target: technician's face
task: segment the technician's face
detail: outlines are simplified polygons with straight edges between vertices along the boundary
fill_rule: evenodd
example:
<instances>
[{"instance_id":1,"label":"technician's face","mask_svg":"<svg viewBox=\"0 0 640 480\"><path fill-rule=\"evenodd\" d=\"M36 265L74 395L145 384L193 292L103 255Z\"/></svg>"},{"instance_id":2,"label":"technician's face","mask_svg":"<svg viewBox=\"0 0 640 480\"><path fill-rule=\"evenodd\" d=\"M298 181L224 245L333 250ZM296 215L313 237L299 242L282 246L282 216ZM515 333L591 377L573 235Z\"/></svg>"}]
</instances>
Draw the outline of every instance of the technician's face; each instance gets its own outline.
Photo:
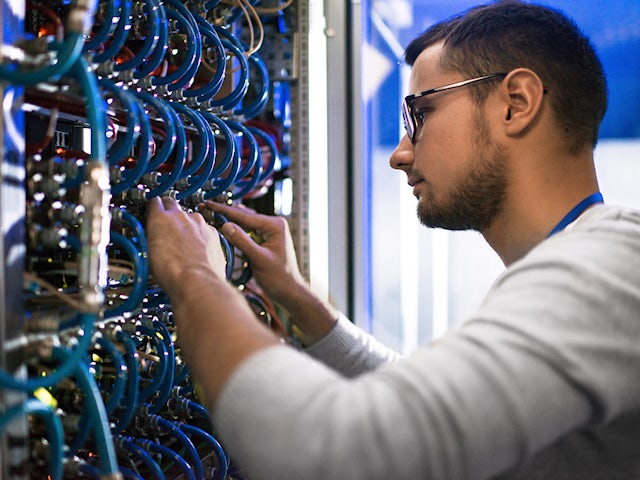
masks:
<instances>
[{"instance_id":1,"label":"technician's face","mask_svg":"<svg viewBox=\"0 0 640 480\"><path fill-rule=\"evenodd\" d=\"M404 171L418 201L418 217L425 226L455 230L475 230L482 231L488 228L500 211L507 186L505 153L492 139L490 128L485 118L483 109L474 103L467 87L431 94L421 101L420 109L425 111L422 127L416 134L415 146L405 134L390 158L391 167ZM414 64L410 79L410 94L449 84L466 79L460 73L444 72L437 66L441 45L435 45L423 51Z\"/></svg>"}]
</instances>

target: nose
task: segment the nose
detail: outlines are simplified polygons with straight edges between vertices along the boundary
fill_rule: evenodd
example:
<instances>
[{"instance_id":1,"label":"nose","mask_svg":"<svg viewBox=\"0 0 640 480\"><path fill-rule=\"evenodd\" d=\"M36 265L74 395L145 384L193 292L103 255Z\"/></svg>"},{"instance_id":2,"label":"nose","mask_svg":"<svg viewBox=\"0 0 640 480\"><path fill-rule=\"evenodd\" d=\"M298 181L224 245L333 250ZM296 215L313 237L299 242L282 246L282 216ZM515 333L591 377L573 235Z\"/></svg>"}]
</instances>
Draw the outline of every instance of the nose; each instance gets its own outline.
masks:
<instances>
[{"instance_id":1,"label":"nose","mask_svg":"<svg viewBox=\"0 0 640 480\"><path fill-rule=\"evenodd\" d=\"M401 139L391 155L389 162L392 169L404 170L412 166L414 159L414 152L413 145L406 133Z\"/></svg>"}]
</instances>

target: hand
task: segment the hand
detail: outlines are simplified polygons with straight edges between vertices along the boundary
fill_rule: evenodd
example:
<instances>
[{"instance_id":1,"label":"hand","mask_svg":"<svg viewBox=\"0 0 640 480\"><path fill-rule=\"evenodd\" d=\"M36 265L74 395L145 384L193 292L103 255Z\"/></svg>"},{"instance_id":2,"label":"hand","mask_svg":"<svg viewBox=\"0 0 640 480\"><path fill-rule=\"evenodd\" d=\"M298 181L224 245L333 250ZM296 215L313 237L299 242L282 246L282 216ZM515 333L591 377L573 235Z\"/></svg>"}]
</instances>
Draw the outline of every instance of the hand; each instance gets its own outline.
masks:
<instances>
[{"instance_id":1,"label":"hand","mask_svg":"<svg viewBox=\"0 0 640 480\"><path fill-rule=\"evenodd\" d=\"M175 200L168 197L159 198L155 197L149 202L146 229L148 240L150 267L155 278L163 289L169 293L175 290L181 279L182 273L190 269L202 269L211 271L221 278L225 278L225 260L218 233L212 226L208 225L200 213L186 213Z\"/></svg>"},{"instance_id":2,"label":"hand","mask_svg":"<svg viewBox=\"0 0 640 480\"><path fill-rule=\"evenodd\" d=\"M269 216L259 214L245 207L233 207L210 201L203 206L224 215L229 221L222 226L220 230L230 243L244 253L250 262L252 274L263 290L275 301L287 307L289 298L298 290L308 288L307 284L299 270L292 239L287 221L282 217ZM259 238L258 243L252 239L245 230L253 231Z\"/></svg>"}]
</instances>

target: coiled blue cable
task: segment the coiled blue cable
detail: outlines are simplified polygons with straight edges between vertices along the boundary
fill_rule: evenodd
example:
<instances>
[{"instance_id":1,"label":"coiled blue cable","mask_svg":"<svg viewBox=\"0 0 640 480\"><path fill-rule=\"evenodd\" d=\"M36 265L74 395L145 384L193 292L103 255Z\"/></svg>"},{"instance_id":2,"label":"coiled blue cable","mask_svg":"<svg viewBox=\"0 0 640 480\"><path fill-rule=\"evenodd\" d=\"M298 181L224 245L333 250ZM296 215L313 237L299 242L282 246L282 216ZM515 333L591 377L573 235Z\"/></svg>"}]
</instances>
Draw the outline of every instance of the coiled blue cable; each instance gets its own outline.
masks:
<instances>
[{"instance_id":1,"label":"coiled blue cable","mask_svg":"<svg viewBox=\"0 0 640 480\"><path fill-rule=\"evenodd\" d=\"M112 439L106 411L101 397L100 392L94 379L89 372L86 365L82 362L77 362L73 372L80 387L84 394L85 402L85 406L89 411L94 427L94 434L99 454L99 462L102 473L108 475L118 473L118 467L114 445ZM64 349L59 347L53 347L52 358L61 362L68 363L72 357L71 353Z\"/></svg>"},{"instance_id":2,"label":"coiled blue cable","mask_svg":"<svg viewBox=\"0 0 640 480\"><path fill-rule=\"evenodd\" d=\"M210 177L212 179L220 175L228 169L235 155L237 158L237 150L235 136L232 131L223 120L212 113L207 111L200 111L200 113L206 121L216 126L219 132L223 135L225 142L225 155L222 161L216 163Z\"/></svg>"},{"instance_id":3,"label":"coiled blue cable","mask_svg":"<svg viewBox=\"0 0 640 480\"><path fill-rule=\"evenodd\" d=\"M116 381L114 383L114 389L105 406L106 413L108 417L117 407L124 393L124 387L127 376L126 372L123 370L122 357L113 344L101 335L99 335L95 342L105 348L111 356L114 364ZM79 430L68 447L71 453L76 452L82 448L89 436L89 432L92 427L93 418L91 416L91 410L87 408L84 412L79 423Z\"/></svg>"},{"instance_id":4,"label":"coiled blue cable","mask_svg":"<svg viewBox=\"0 0 640 480\"><path fill-rule=\"evenodd\" d=\"M139 109L135 97L126 91L118 87L111 81L103 77L98 79L99 86L107 90L116 97L121 104L122 108L126 115L126 135L118 135L116 141L108 148L107 157L110 165L113 166L117 165L129 155L139 134L140 126L140 118Z\"/></svg>"},{"instance_id":5,"label":"coiled blue cable","mask_svg":"<svg viewBox=\"0 0 640 480\"><path fill-rule=\"evenodd\" d=\"M134 343L126 333L121 330L116 333L116 337L118 341L124 344L125 350L125 354L124 358L127 366L127 391L123 403L124 411L119 417L115 425L115 431L120 432L127 428L134 416L138 403L138 398L140 380L138 370L138 354Z\"/></svg>"},{"instance_id":6,"label":"coiled blue cable","mask_svg":"<svg viewBox=\"0 0 640 480\"><path fill-rule=\"evenodd\" d=\"M113 388L105 405L107 414L111 414L119 405L123 397L126 383L127 381L127 371L124 367L122 354L118 351L113 343L102 335L99 335L97 339L96 343L107 350L112 360L115 372L114 379Z\"/></svg>"},{"instance_id":7,"label":"coiled blue cable","mask_svg":"<svg viewBox=\"0 0 640 480\"><path fill-rule=\"evenodd\" d=\"M182 472L185 478L191 480L197 480L190 466L183 457L171 449L164 446L145 439L136 439L137 443L144 449L151 453L155 453L159 454L166 459L174 463Z\"/></svg>"},{"instance_id":8,"label":"coiled blue cable","mask_svg":"<svg viewBox=\"0 0 640 480\"><path fill-rule=\"evenodd\" d=\"M180 27L187 35L187 50L185 53L185 60L176 70L161 77L154 76L152 79L152 85L156 86L163 85L168 85L168 90L173 91L183 87L192 80L201 59L202 49L202 41L199 30L195 26L195 21L192 23L183 15L182 10L179 12L171 8L166 8L165 13L168 19L175 20Z\"/></svg>"},{"instance_id":9,"label":"coiled blue cable","mask_svg":"<svg viewBox=\"0 0 640 480\"><path fill-rule=\"evenodd\" d=\"M178 425L181 430L192 436L197 436L203 439L205 443L209 446L216 456L218 467L212 480L223 480L226 478L228 466L228 459L220 443L211 435L207 432L197 427L187 424L179 423Z\"/></svg>"},{"instance_id":10,"label":"coiled blue cable","mask_svg":"<svg viewBox=\"0 0 640 480\"><path fill-rule=\"evenodd\" d=\"M179 178L183 178L194 173L201 168L211 147L211 138L213 135L210 125L204 121L203 117L196 111L180 103L172 102L169 105L179 114L186 116L190 120L192 125L197 131L199 141L197 153L192 154L191 162L183 168Z\"/></svg>"},{"instance_id":11,"label":"coiled blue cable","mask_svg":"<svg viewBox=\"0 0 640 480\"><path fill-rule=\"evenodd\" d=\"M159 11L162 8L156 0L143 0L147 17L146 26L148 30L146 33L144 41L137 51L133 58L121 63L117 63L114 67L114 71L121 71L138 68L146 58L149 57L157 46L160 32L160 26L162 18Z\"/></svg>"},{"instance_id":12,"label":"coiled blue cable","mask_svg":"<svg viewBox=\"0 0 640 480\"><path fill-rule=\"evenodd\" d=\"M137 115L141 133L138 142L139 148L135 160L136 164L134 168L126 169L121 172L122 178L120 181L112 185L111 191L112 195L117 195L135 186L147 169L152 153L152 135L151 126L147 117L144 113L139 101L134 97L132 114Z\"/></svg>"},{"instance_id":13,"label":"coiled blue cable","mask_svg":"<svg viewBox=\"0 0 640 480\"><path fill-rule=\"evenodd\" d=\"M156 47L148 58L146 58L134 72L133 77L136 79L140 79L145 77L158 68L162 63L169 47L168 43L169 35L168 25L165 8L162 4L158 3L159 7L158 13L160 18L160 27L158 33L159 38Z\"/></svg>"},{"instance_id":14,"label":"coiled blue cable","mask_svg":"<svg viewBox=\"0 0 640 480\"><path fill-rule=\"evenodd\" d=\"M157 480L166 480L166 478L160 467L154 459L130 437L116 437L115 441L119 448L127 454L133 454L148 468L155 478Z\"/></svg>"},{"instance_id":15,"label":"coiled blue cable","mask_svg":"<svg viewBox=\"0 0 640 480\"><path fill-rule=\"evenodd\" d=\"M111 59L120 52L126 41L131 28L131 12L132 2L128 0L124 0L120 6L119 19L110 41L103 51L96 53L93 57L93 62L98 63L106 62Z\"/></svg>"},{"instance_id":16,"label":"coiled blue cable","mask_svg":"<svg viewBox=\"0 0 640 480\"><path fill-rule=\"evenodd\" d=\"M188 151L187 149L186 136L182 121L173 108L167 105L166 112L171 118L175 128L176 138L175 148L169 153L173 153L174 166L169 174L162 174L159 184L146 193L147 200L161 195L171 188L179 177L185 164ZM150 163L149 170L153 167L156 169L162 164L158 164L159 159L154 158Z\"/></svg>"},{"instance_id":17,"label":"coiled blue cable","mask_svg":"<svg viewBox=\"0 0 640 480\"><path fill-rule=\"evenodd\" d=\"M271 155L271 162L265 166L265 162L262 163L262 172L259 181L261 183L265 181L273 172L277 163L279 162L279 154L273 137L264 131L256 127L248 126L249 131L256 137L258 137L266 143Z\"/></svg>"},{"instance_id":18,"label":"coiled blue cable","mask_svg":"<svg viewBox=\"0 0 640 480\"><path fill-rule=\"evenodd\" d=\"M255 117L263 111L269 101L270 85L269 74L266 66L263 60L256 52L248 57L248 65L257 67L255 69L256 74L251 78L250 85L258 85L259 87L252 102L234 110L234 115L241 116L247 119Z\"/></svg>"},{"instance_id":19,"label":"coiled blue cable","mask_svg":"<svg viewBox=\"0 0 640 480\"><path fill-rule=\"evenodd\" d=\"M49 449L49 477L53 480L62 480L63 476L63 467L62 460L63 456L64 434L61 420L57 414L48 406L36 399L28 399L23 402L6 410L0 417L0 433L4 430L8 424L12 422L15 418L27 415L35 415L42 418L45 421L48 433Z\"/></svg>"},{"instance_id":20,"label":"coiled blue cable","mask_svg":"<svg viewBox=\"0 0 640 480\"><path fill-rule=\"evenodd\" d=\"M69 33L62 44L58 44L52 41L49 47L52 50L57 51L57 61L50 63L45 67L35 70L21 70L18 66L10 65L0 64L0 80L19 85L25 86L45 82L58 77L67 73L81 56L84 39L81 33Z\"/></svg>"},{"instance_id":21,"label":"coiled blue cable","mask_svg":"<svg viewBox=\"0 0 640 480\"><path fill-rule=\"evenodd\" d=\"M108 0L106 3L106 7L104 13L104 21L93 37L86 41L83 47L83 53L89 52L98 48L103 44L114 31L117 25L116 17L119 19L118 11L121 7L122 0Z\"/></svg>"},{"instance_id":22,"label":"coiled blue cable","mask_svg":"<svg viewBox=\"0 0 640 480\"><path fill-rule=\"evenodd\" d=\"M169 354L166 345L161 338L157 335L155 331L148 327L142 325L137 328L139 333L149 338L151 341L159 359L157 366L157 371L154 377L151 381L139 394L139 402L145 402L151 398L156 392L159 389L165 384L168 371L168 365L169 361L173 362L175 359L169 359Z\"/></svg>"},{"instance_id":23,"label":"coiled blue cable","mask_svg":"<svg viewBox=\"0 0 640 480\"><path fill-rule=\"evenodd\" d=\"M204 192L203 199L211 199L230 188L233 183L239 178L238 174L241 166L240 156L238 152L239 148L234 148L231 164L227 170L221 173L226 173L226 176L219 176L212 181L212 188ZM235 143L235 140L231 143Z\"/></svg>"},{"instance_id":24,"label":"coiled blue cable","mask_svg":"<svg viewBox=\"0 0 640 480\"><path fill-rule=\"evenodd\" d=\"M138 246L139 255L141 259L143 268L142 275L146 277L148 276L149 268L148 249L146 236L144 228L141 222L133 215L124 208L119 208L115 213L115 215L120 216L127 225L133 229L134 233L131 240L135 240Z\"/></svg>"},{"instance_id":25,"label":"coiled blue cable","mask_svg":"<svg viewBox=\"0 0 640 480\"><path fill-rule=\"evenodd\" d=\"M159 335L164 343L167 351L167 370L164 378L160 386L158 395L153 405L149 408L149 412L156 413L162 409L166 405L167 401L170 397L174 381L175 369L175 354L174 345L171 334L166 326L161 322L157 320L153 320L153 325L156 331L156 335Z\"/></svg>"},{"instance_id":26,"label":"coiled blue cable","mask_svg":"<svg viewBox=\"0 0 640 480\"><path fill-rule=\"evenodd\" d=\"M31 392L41 388L48 388L57 384L72 373L77 368L91 343L94 324L97 320L97 315L89 313L79 313L79 322L82 326L82 334L78 338L77 345L73 349L66 357L64 362L56 370L45 376L22 380L12 376L4 370L0 370L0 388L12 390Z\"/></svg>"},{"instance_id":27,"label":"coiled blue cable","mask_svg":"<svg viewBox=\"0 0 640 480\"><path fill-rule=\"evenodd\" d=\"M213 47L216 53L216 71L210 81L204 86L200 88L192 88L186 89L183 93L185 97L196 97L199 102L209 100L217 94L224 82L226 69L226 52L218 35L214 28L199 15L194 15L195 19L200 30L203 41L208 40L213 43Z\"/></svg>"},{"instance_id":28,"label":"coiled blue cable","mask_svg":"<svg viewBox=\"0 0 640 480\"><path fill-rule=\"evenodd\" d=\"M180 429L176 424L168 421L162 417L157 415L151 415L152 420L156 422L159 428L172 435L183 445L190 457L192 462L191 464L195 472L196 480L200 480L204 478L203 466L199 455L195 447L191 441Z\"/></svg>"},{"instance_id":29,"label":"coiled blue cable","mask_svg":"<svg viewBox=\"0 0 640 480\"><path fill-rule=\"evenodd\" d=\"M249 82L248 62L241 47L239 47L230 41L226 39L221 38L221 42L225 49L235 56L239 60L240 71L238 76L237 83L233 89L228 95L218 98L211 99L209 103L213 106L218 106L225 110L231 110L240 102L248 90ZM216 26L216 32L225 32L227 31Z\"/></svg>"},{"instance_id":30,"label":"coiled blue cable","mask_svg":"<svg viewBox=\"0 0 640 480\"><path fill-rule=\"evenodd\" d=\"M127 312L134 311L141 303L144 297L147 283L147 276L142 275L146 272L144 265L142 265L141 254L130 240L118 232L111 231L110 236L111 244L117 245L124 250L134 265L135 276L132 289L126 300L110 309L107 309L104 314L105 318L109 318L117 316Z\"/></svg>"},{"instance_id":31,"label":"coiled blue cable","mask_svg":"<svg viewBox=\"0 0 640 480\"><path fill-rule=\"evenodd\" d=\"M237 146L240 153L242 150L243 141L247 142L249 149L245 164L241 168L237 176L237 181L248 175L253 169L259 155L259 147L255 138L246 126L234 120L226 120L227 125L233 130L237 131L240 135L236 136Z\"/></svg>"},{"instance_id":32,"label":"coiled blue cable","mask_svg":"<svg viewBox=\"0 0 640 480\"><path fill-rule=\"evenodd\" d=\"M166 162L176 146L179 133L182 137L181 145L178 148L186 149L186 142L184 138L184 129L182 128L181 121L167 103L143 90L137 93L139 99L153 108L160 117L165 130L162 146L158 149L150 160L146 172L155 171L159 166Z\"/></svg>"}]
</instances>

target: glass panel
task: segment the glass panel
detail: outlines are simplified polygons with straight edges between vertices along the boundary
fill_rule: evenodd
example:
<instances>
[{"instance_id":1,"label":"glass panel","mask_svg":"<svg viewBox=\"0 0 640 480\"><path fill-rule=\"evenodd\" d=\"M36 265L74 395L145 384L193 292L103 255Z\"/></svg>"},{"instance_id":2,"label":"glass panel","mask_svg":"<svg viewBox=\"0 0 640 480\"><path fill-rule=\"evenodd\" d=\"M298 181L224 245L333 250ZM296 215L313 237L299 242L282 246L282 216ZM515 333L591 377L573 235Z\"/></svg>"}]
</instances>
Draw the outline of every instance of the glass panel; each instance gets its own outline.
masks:
<instances>
[{"instance_id":1,"label":"glass panel","mask_svg":"<svg viewBox=\"0 0 640 480\"><path fill-rule=\"evenodd\" d=\"M503 268L499 259L478 233L434 231L419 226L415 214L415 202L404 176L390 169L388 159L403 131L399 111L401 98L408 93L406 87L409 71L402 59L404 45L431 24L478 3L470 0L372 0L367 5L363 39L362 86L365 116L362 123L369 127L363 148L364 162L370 173L369 185L371 196L369 227L371 242L371 279L369 304L372 332L392 347L407 351L438 336L467 318L479 305L490 285ZM637 159L640 155L640 108L628 108L640 104L640 3L636 0L609 1L604 9L600 0L549 0L544 3L565 10L590 35L601 57L609 78L610 106L601 129L601 139L595 156L603 193L607 202L640 206L640 195L633 179L638 179Z\"/></svg>"}]
</instances>

